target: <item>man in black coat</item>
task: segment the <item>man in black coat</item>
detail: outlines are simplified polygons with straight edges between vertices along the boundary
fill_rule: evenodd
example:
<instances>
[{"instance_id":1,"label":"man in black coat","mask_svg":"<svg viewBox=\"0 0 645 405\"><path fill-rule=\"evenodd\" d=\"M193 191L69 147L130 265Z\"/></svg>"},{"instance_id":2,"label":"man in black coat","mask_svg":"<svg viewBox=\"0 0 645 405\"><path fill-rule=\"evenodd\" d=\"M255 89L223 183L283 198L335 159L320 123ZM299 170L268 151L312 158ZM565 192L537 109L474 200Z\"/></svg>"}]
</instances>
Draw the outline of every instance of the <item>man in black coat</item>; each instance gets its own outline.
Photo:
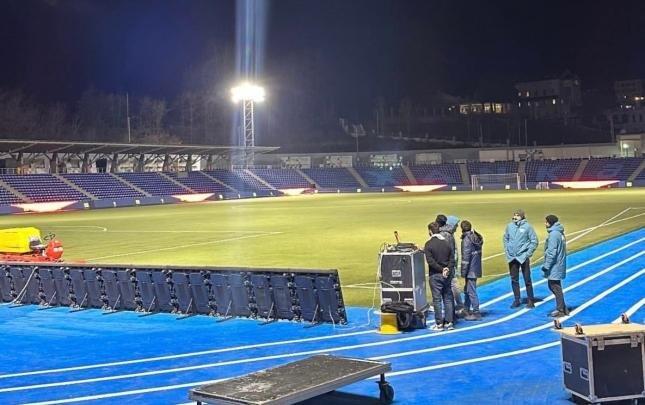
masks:
<instances>
[{"instance_id":1,"label":"man in black coat","mask_svg":"<svg viewBox=\"0 0 645 405\"><path fill-rule=\"evenodd\" d=\"M433 222L428 225L430 239L425 243L424 250L429 269L429 281L432 294L435 318L435 324L431 329L438 331L441 330L449 330L453 329L454 299L451 288L451 281L454 276L455 256L452 246L440 232L440 227L438 223Z\"/></svg>"},{"instance_id":2,"label":"man in black coat","mask_svg":"<svg viewBox=\"0 0 645 405\"><path fill-rule=\"evenodd\" d=\"M481 320L481 315L479 311L479 298L476 290L477 284L477 279L482 277L482 255L483 237L478 233L472 229L472 225L469 221L461 222L462 235L461 250L461 276L465 279L464 296L465 309L469 312L465 319L469 321Z\"/></svg>"}]
</instances>

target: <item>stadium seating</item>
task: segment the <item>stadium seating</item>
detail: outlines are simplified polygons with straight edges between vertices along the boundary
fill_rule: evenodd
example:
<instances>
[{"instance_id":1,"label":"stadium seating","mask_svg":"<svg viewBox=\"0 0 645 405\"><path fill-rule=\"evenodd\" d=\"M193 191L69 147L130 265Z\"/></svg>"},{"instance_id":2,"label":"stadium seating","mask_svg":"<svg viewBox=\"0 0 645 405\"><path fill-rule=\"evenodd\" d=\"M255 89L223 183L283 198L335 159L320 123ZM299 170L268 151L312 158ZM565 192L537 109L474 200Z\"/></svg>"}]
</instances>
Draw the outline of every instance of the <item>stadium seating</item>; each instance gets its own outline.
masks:
<instances>
[{"instance_id":1,"label":"stadium seating","mask_svg":"<svg viewBox=\"0 0 645 405\"><path fill-rule=\"evenodd\" d=\"M416 179L418 185L444 184L454 185L463 183L458 164L437 164L435 165L412 166L408 167Z\"/></svg>"},{"instance_id":2,"label":"stadium seating","mask_svg":"<svg viewBox=\"0 0 645 405\"><path fill-rule=\"evenodd\" d=\"M178 173L174 172L166 173L165 174L182 184L199 193L219 193L231 191L221 184L214 181L199 171L192 171L190 172L182 172Z\"/></svg>"},{"instance_id":3,"label":"stadium seating","mask_svg":"<svg viewBox=\"0 0 645 405\"><path fill-rule=\"evenodd\" d=\"M346 168L312 168L308 169L302 169L303 172L318 184L321 188L354 189L361 187L360 183L356 180Z\"/></svg>"},{"instance_id":4,"label":"stadium seating","mask_svg":"<svg viewBox=\"0 0 645 405\"><path fill-rule=\"evenodd\" d=\"M518 162L512 161L498 161L496 162L467 162L467 168L470 175L493 174L518 173Z\"/></svg>"},{"instance_id":5,"label":"stadium seating","mask_svg":"<svg viewBox=\"0 0 645 405\"><path fill-rule=\"evenodd\" d=\"M19 203L23 202L21 199L12 193L10 191L0 187L0 205Z\"/></svg>"},{"instance_id":6,"label":"stadium seating","mask_svg":"<svg viewBox=\"0 0 645 405\"><path fill-rule=\"evenodd\" d=\"M172 182L156 172L148 172L144 173L120 173L117 175L153 196L165 196L179 194L186 194L190 193L188 190Z\"/></svg>"},{"instance_id":7,"label":"stadium seating","mask_svg":"<svg viewBox=\"0 0 645 405\"><path fill-rule=\"evenodd\" d=\"M627 180L639 166L643 158L593 158L595 159L590 159L580 179L581 180Z\"/></svg>"},{"instance_id":8,"label":"stadium seating","mask_svg":"<svg viewBox=\"0 0 645 405\"><path fill-rule=\"evenodd\" d=\"M86 196L54 176L50 174L17 175L11 174L5 174L0 176L2 180L30 199L35 202L69 201L82 200L88 200L90 199Z\"/></svg>"},{"instance_id":9,"label":"stadium seating","mask_svg":"<svg viewBox=\"0 0 645 405\"><path fill-rule=\"evenodd\" d=\"M254 174L273 186L278 189L301 188L311 187L307 180L303 177L294 169L251 169Z\"/></svg>"},{"instance_id":10,"label":"stadium seating","mask_svg":"<svg viewBox=\"0 0 645 405\"><path fill-rule=\"evenodd\" d=\"M394 168L369 168L364 167L355 169L370 187L378 188L383 187L392 187L400 185L409 185L410 182L402 168L398 167Z\"/></svg>"},{"instance_id":11,"label":"stadium seating","mask_svg":"<svg viewBox=\"0 0 645 405\"><path fill-rule=\"evenodd\" d=\"M219 180L241 192L255 192L261 190L271 190L267 186L261 183L243 170L214 170L212 171L204 171L209 175Z\"/></svg>"},{"instance_id":12,"label":"stadium seating","mask_svg":"<svg viewBox=\"0 0 645 405\"><path fill-rule=\"evenodd\" d=\"M572 181L581 161L580 159L561 159L559 160L538 160L526 162L526 174L528 182Z\"/></svg>"},{"instance_id":13,"label":"stadium seating","mask_svg":"<svg viewBox=\"0 0 645 405\"><path fill-rule=\"evenodd\" d=\"M143 194L125 184L109 174L102 173L86 174L64 174L63 177L93 195L100 199L136 197L143 197Z\"/></svg>"}]
</instances>

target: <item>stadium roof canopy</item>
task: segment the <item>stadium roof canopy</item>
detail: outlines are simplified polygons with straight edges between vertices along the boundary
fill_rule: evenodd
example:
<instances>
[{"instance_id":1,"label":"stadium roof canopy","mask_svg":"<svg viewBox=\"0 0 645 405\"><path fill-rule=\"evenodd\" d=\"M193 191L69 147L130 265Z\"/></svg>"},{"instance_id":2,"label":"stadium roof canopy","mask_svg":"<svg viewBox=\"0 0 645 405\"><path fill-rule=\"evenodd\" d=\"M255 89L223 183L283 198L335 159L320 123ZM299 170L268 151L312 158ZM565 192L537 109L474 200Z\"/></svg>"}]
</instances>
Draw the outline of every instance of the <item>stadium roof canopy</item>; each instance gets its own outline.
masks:
<instances>
[{"instance_id":1,"label":"stadium roof canopy","mask_svg":"<svg viewBox=\"0 0 645 405\"><path fill-rule=\"evenodd\" d=\"M126 154L137 155L141 154L170 155L232 155L246 152L247 148L240 146L183 145L140 144L130 143L114 143L92 142L64 141L30 140L20 140L0 139L0 153L17 153L38 154L58 153L83 154L87 153L104 154ZM252 148L255 153L267 153L279 149L279 147L256 147Z\"/></svg>"}]
</instances>

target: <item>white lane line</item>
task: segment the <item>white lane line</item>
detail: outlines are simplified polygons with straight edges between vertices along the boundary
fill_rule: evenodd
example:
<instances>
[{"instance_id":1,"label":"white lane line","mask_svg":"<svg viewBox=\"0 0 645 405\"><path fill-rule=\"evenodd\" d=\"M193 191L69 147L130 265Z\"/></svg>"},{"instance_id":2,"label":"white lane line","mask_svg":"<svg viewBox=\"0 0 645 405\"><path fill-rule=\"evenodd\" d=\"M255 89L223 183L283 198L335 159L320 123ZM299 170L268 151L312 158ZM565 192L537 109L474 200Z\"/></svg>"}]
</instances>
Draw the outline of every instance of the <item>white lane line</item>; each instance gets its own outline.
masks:
<instances>
[{"instance_id":1,"label":"white lane line","mask_svg":"<svg viewBox=\"0 0 645 405\"><path fill-rule=\"evenodd\" d=\"M271 342L217 349L154 357L119 361L52 369L22 372L0 375L0 379L54 373L77 371L98 368L137 364L156 361L167 360L219 353L284 345L285 344L300 343L317 341L340 338L365 334L375 334L376 330L369 330L342 334L287 340ZM577 269L612 255L628 248L645 240L645 237L634 241L575 266L568 270L570 273ZM455 333L469 330L474 327L478 328L492 324L497 324L497 321L488 321L471 327L459 328L449 332ZM492 302L497 302L499 297L480 305L481 307L488 306ZM526 312L525 308L516 313L522 313ZM513 294L506 294L503 299ZM536 285L541 283L539 281L533 284Z\"/></svg>"},{"instance_id":2,"label":"white lane line","mask_svg":"<svg viewBox=\"0 0 645 405\"><path fill-rule=\"evenodd\" d=\"M390 340L343 346L282 354L243 359L232 360L188 366L133 373L66 381L2 388L0 392L9 392L74 385L149 376L181 372L239 364L251 363L261 361L289 358L317 354L388 345L409 341L431 338L461 331L478 329L507 321L516 318L529 311L525 308L498 320L440 333L425 334ZM645 250L638 253L584 279L568 287L567 291L572 290L593 280L645 254ZM536 307L544 304L554 298L553 294L542 301L536 303Z\"/></svg>"},{"instance_id":3,"label":"white lane line","mask_svg":"<svg viewBox=\"0 0 645 405\"><path fill-rule=\"evenodd\" d=\"M187 388L210 383L226 380L228 378L224 378L216 380L205 381L133 390L65 399L32 403L26 405L48 405L102 399L164 391L182 388ZM504 353L465 360L411 369L388 373L387 376L395 376L428 371L436 369L444 368L502 358L544 349L550 347L556 346L560 343L558 341L523 349ZM570 318L637 278L645 274L645 268L639 272L631 276L595 297L591 300L586 302L574 310L566 319ZM408 351L403 355L412 355L429 351L442 350L463 346L467 344L477 344L497 340L501 340L501 336L496 338L484 339L474 342L463 342L466 344L457 344L428 349L424 351ZM520 333L515 333L504 335L504 338L508 338L528 333L528 331L523 331ZM373 357L371 359L376 360L397 357L401 357L397 355ZM545 329L544 325L531 330ZM548 328L552 323L545 324Z\"/></svg>"},{"instance_id":4,"label":"white lane line","mask_svg":"<svg viewBox=\"0 0 645 405\"><path fill-rule=\"evenodd\" d=\"M631 316L638 311L641 307L645 306L645 298L642 298L642 299L627 310L623 313L629 317L630 316ZM620 323L622 320L622 314L621 317L619 317L612 322L614 323Z\"/></svg>"},{"instance_id":5,"label":"white lane line","mask_svg":"<svg viewBox=\"0 0 645 405\"><path fill-rule=\"evenodd\" d=\"M560 341L553 342L527 348L499 354L475 358L453 362L418 368L399 371L385 374L390 377L422 372L445 368L468 364L481 362L496 359L515 356L521 354L542 350L548 348L558 346Z\"/></svg>"},{"instance_id":6,"label":"white lane line","mask_svg":"<svg viewBox=\"0 0 645 405\"><path fill-rule=\"evenodd\" d=\"M48 225L43 228L59 228L80 229L97 229L101 232L105 232L109 229L108 228L99 226L88 226L90 225L84 226L80 225L76 226L68 225L70 226L58 225Z\"/></svg>"},{"instance_id":7,"label":"white lane line","mask_svg":"<svg viewBox=\"0 0 645 405\"><path fill-rule=\"evenodd\" d=\"M602 259L612 254L608 252L587 261L574 266L567 270L568 274L588 264ZM480 305L480 307L487 307L502 300L513 297L513 292L509 292ZM629 247L644 242L645 238L641 238L622 247L624 248ZM533 283L534 287L538 285L546 283L548 279L543 279ZM525 291L525 287L521 287L521 291Z\"/></svg>"},{"instance_id":8,"label":"white lane line","mask_svg":"<svg viewBox=\"0 0 645 405\"><path fill-rule=\"evenodd\" d=\"M559 345L561 341L557 341L536 346L514 351L465 360L422 367L404 370L385 374L388 376L393 376L410 374L429 371L437 369L452 367L460 365L474 363L508 357L529 352L541 350ZM601 294L603 299L605 297L611 292L631 281L641 275L645 274L645 269L643 269L638 273L624 280L618 285L607 291ZM637 304L629 309L638 308L645 302L645 298ZM567 319L574 315L574 311L572 311L571 315L566 318ZM560 319L565 321L565 317ZM620 317L616 320L620 321Z\"/></svg>"},{"instance_id":9,"label":"white lane line","mask_svg":"<svg viewBox=\"0 0 645 405\"><path fill-rule=\"evenodd\" d=\"M112 258L143 254L156 252L165 251L188 248L190 247L205 246L220 243L253 238L277 235L283 232L269 232L271 233L249 235L203 242L180 245L162 248L151 249L124 253L104 256L86 259L87 262L107 259Z\"/></svg>"},{"instance_id":10,"label":"white lane line","mask_svg":"<svg viewBox=\"0 0 645 405\"><path fill-rule=\"evenodd\" d=\"M553 321L529 329L497 336L493 337L441 346L397 353L369 358L372 360L380 360L407 356L438 351L454 348L496 341L524 335L553 327ZM634 274L596 296L590 300L585 302L570 312L568 316L558 318L561 322L565 321L580 313L580 312L636 279L645 275L645 269L641 269L639 272ZM565 292L569 291L572 286L563 290Z\"/></svg>"}]
</instances>

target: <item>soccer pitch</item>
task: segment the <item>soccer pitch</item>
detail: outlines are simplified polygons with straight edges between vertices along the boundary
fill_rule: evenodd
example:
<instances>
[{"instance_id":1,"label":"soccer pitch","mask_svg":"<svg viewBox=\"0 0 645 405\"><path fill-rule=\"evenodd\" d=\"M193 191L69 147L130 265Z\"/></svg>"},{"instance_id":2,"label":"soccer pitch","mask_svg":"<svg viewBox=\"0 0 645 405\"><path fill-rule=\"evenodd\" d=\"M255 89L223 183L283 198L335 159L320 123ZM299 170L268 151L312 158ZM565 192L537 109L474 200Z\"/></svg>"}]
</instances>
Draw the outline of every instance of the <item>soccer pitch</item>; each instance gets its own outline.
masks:
<instances>
[{"instance_id":1,"label":"soccer pitch","mask_svg":"<svg viewBox=\"0 0 645 405\"><path fill-rule=\"evenodd\" d=\"M427 238L427 224L438 214L454 215L472 222L475 229L484 236L485 282L507 273L502 247L502 235L514 209L522 207L539 235L540 245L534 259L541 255L545 237L544 216L553 213L560 217L569 239L568 250L576 250L627 231L645 226L645 189L609 189L589 191L553 190L537 191L410 193L307 195L301 196L125 208L46 214L4 216L0 218L0 227L35 226L46 232L54 232L64 243L66 260L102 264L127 264L309 268L337 268L340 272L345 300L350 305L372 305L373 288L365 284L376 281L378 251L383 242L394 243L393 231L398 230L402 240L423 245Z\"/></svg>"}]
</instances>

